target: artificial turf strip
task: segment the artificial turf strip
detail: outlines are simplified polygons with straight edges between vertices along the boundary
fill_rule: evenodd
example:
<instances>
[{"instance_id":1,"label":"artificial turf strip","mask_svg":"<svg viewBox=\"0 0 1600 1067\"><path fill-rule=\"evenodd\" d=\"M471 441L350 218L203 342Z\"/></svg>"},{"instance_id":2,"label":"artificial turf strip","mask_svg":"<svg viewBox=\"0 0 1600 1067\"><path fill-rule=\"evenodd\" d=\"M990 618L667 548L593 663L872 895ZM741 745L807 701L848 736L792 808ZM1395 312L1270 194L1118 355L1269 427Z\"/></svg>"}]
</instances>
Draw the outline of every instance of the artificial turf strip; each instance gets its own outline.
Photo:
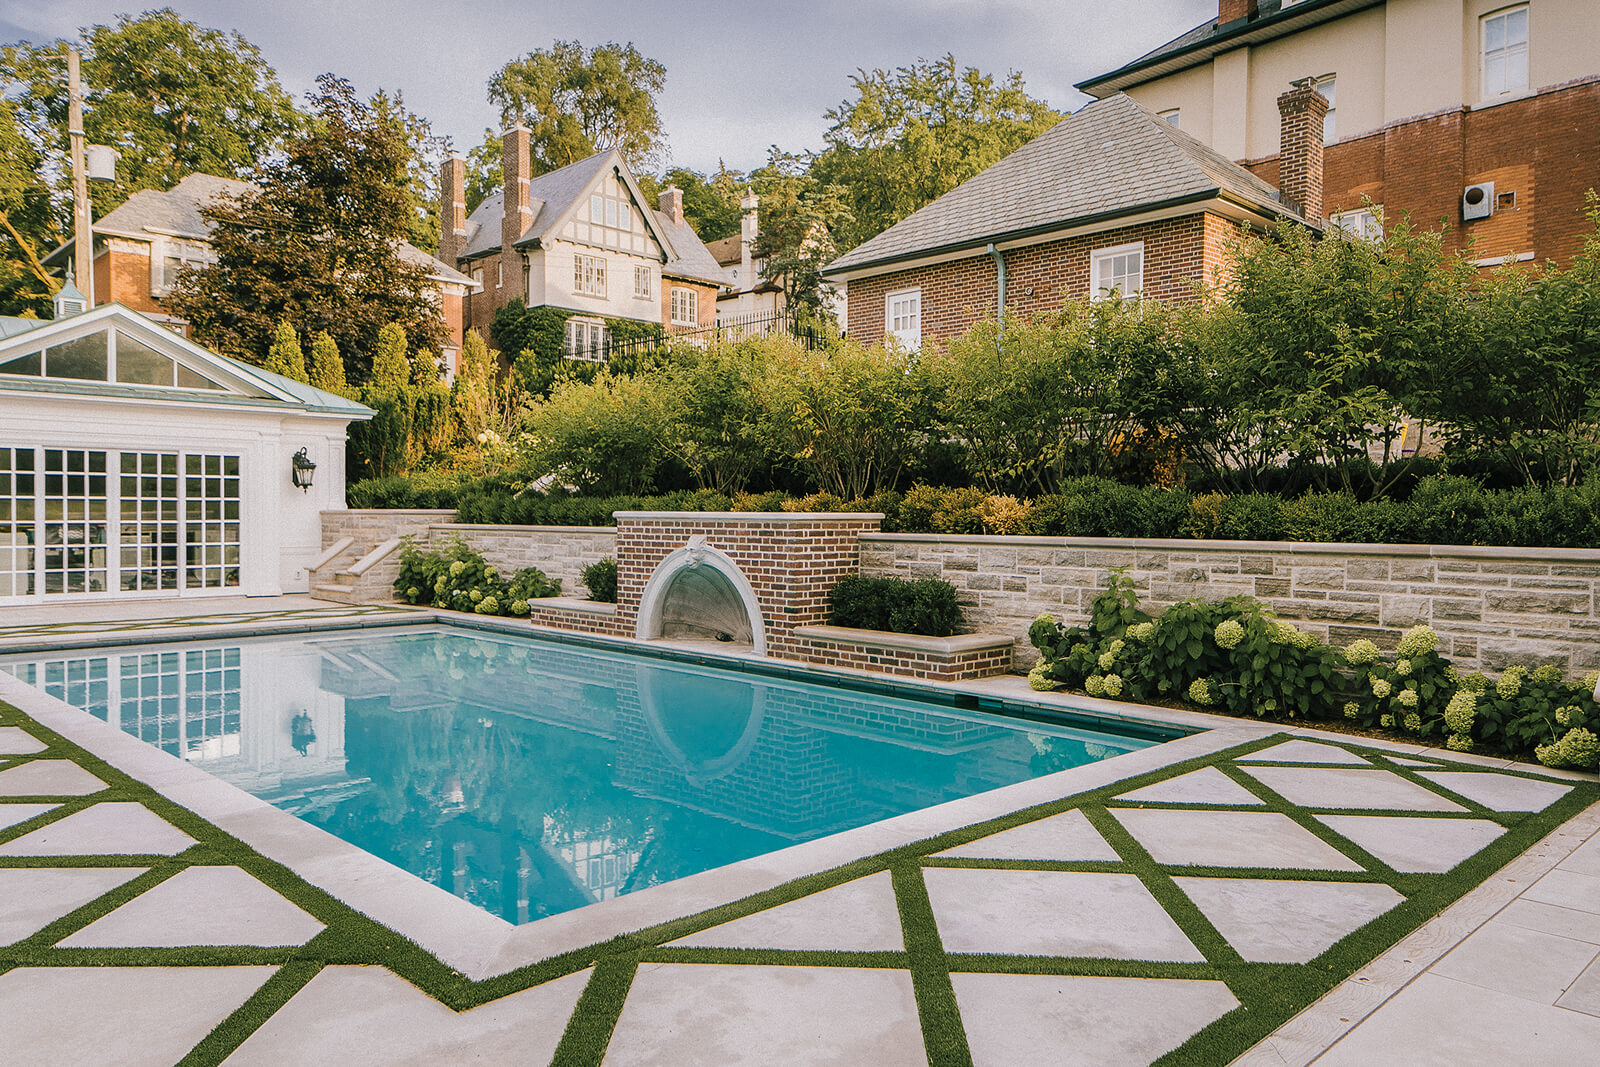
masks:
<instances>
[{"instance_id":1,"label":"artificial turf strip","mask_svg":"<svg viewBox=\"0 0 1600 1067\"><path fill-rule=\"evenodd\" d=\"M102 800L139 801L201 843L175 857L58 857L1 859L0 866L149 866L134 885L151 885L187 866L208 864L240 866L328 926L304 946L287 949L238 948L67 950L48 946L137 895L137 888L122 887L0 953L0 973L19 965L277 964L281 969L184 1059L185 1067L221 1062L325 966L333 963L383 965L457 1011L593 966L557 1051L557 1064L595 1064L601 1060L640 962L880 967L910 970L930 1063L967 1064L971 1059L949 976L950 971L1222 980L1242 1004L1157 1062L1168 1064L1223 1063L1236 1056L1591 802L1600 790L1582 782L1541 813L1497 813L1418 776L1418 769L1390 764L1383 752L1344 742L1383 768L1463 806L1465 813L1395 812L1410 818L1480 818L1508 827L1503 836L1445 875L1401 875L1320 824L1311 814L1386 814L1365 809L1306 809L1289 803L1230 761L1284 741L1285 735L1272 736L958 830L809 876L711 910L597 944L482 982L470 982L417 946L348 907L228 835L0 703L0 724L20 725L51 747L39 756L68 756L109 784L92 796L63 799L59 808L0 833L7 841ZM920 870L923 865L1135 874L1207 959L1205 964L943 952ZM1405 895L1406 900L1305 965L1245 963L1171 880L1175 876L1379 882ZM1279 812L1367 868L1360 872L1178 867L1157 865L1110 813L1130 807ZM905 952L873 953L671 948L664 943L884 870L891 872L906 945ZM1005 861L931 856L943 850L1076 807L1122 857L1118 862ZM1263 802L1244 808L1121 802L1115 796L1207 766L1216 766ZM1492 772L1486 768L1440 759L1438 769Z\"/></svg>"}]
</instances>

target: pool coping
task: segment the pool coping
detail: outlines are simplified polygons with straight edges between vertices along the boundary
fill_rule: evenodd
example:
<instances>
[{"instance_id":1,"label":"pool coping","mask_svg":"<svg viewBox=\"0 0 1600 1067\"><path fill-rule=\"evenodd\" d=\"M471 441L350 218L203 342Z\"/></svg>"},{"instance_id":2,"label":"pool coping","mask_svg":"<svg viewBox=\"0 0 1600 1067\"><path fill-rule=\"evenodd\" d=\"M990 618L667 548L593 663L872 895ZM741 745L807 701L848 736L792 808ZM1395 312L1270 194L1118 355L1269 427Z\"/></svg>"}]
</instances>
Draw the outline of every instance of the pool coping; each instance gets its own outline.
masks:
<instances>
[{"instance_id":1,"label":"pool coping","mask_svg":"<svg viewBox=\"0 0 1600 1067\"><path fill-rule=\"evenodd\" d=\"M833 676L854 688L887 694L942 692L975 702L976 710L1001 711L1007 701L1042 707L1058 704L1076 719L1193 733L1135 751L883 820L519 926L485 911L88 714L0 672L0 698L176 803L210 822L354 909L403 935L467 978L480 981L648 927L705 911L787 883L960 828L1097 788L1279 732L1349 742L1347 735L1083 697L1033 693L1020 677L951 682L895 680L847 668L817 668L745 654L720 654L657 642L564 633L513 621L421 609L391 618L330 619L327 627L296 620L277 626L259 623L208 628L204 640L375 626L443 624L504 634L558 639L580 645L642 651L661 658L792 677ZM114 640L41 641L35 650L139 644L163 640L161 628ZM1424 754L1430 746L1360 738L1363 746L1410 754ZM1515 766L1515 761L1450 752L1450 759L1498 767ZM1539 769L1543 775L1593 781L1593 776ZM177 626L167 637L195 635Z\"/></svg>"}]
</instances>

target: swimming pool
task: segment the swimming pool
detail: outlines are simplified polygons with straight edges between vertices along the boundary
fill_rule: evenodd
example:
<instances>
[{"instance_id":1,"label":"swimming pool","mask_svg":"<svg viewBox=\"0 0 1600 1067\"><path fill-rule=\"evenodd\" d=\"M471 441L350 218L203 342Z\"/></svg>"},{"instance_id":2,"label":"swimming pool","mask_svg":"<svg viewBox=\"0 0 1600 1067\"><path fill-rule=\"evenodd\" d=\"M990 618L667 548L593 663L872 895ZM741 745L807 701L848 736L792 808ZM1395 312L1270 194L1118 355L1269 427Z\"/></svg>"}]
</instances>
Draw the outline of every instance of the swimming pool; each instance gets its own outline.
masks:
<instances>
[{"instance_id":1,"label":"swimming pool","mask_svg":"<svg viewBox=\"0 0 1600 1067\"><path fill-rule=\"evenodd\" d=\"M909 699L916 687L888 685L853 688L805 681L800 668L731 669L567 641L432 625L37 653L0 658L1 669L512 923L525 923L848 829L1155 744L1181 731L1146 731L1139 737L1072 722L1018 719L1015 706L983 710L974 698Z\"/></svg>"}]
</instances>

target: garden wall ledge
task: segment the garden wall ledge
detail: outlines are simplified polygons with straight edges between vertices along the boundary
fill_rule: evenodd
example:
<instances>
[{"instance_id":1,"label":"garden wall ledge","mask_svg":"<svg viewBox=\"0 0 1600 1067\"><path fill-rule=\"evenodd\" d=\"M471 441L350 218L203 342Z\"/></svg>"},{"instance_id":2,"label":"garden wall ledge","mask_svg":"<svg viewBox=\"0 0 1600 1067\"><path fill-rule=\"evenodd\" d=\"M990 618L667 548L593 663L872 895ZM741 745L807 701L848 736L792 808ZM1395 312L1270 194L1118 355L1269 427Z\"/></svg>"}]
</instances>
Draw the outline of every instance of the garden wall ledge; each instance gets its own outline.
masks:
<instances>
[{"instance_id":1,"label":"garden wall ledge","mask_svg":"<svg viewBox=\"0 0 1600 1067\"><path fill-rule=\"evenodd\" d=\"M1379 556L1492 559L1524 561L1600 562L1600 548L1547 548L1504 546L1272 541L1201 539L1112 538L1056 536L887 533L860 533L861 541L884 542L963 544L992 547L1040 547L1144 551L1278 553L1297 555Z\"/></svg>"},{"instance_id":2,"label":"garden wall ledge","mask_svg":"<svg viewBox=\"0 0 1600 1067\"><path fill-rule=\"evenodd\" d=\"M577 597L558 596L558 597L537 598L527 601L531 610L561 610L594 615L615 615L617 608L615 603L595 601Z\"/></svg>"},{"instance_id":3,"label":"garden wall ledge","mask_svg":"<svg viewBox=\"0 0 1600 1067\"><path fill-rule=\"evenodd\" d=\"M489 523L473 524L444 521L429 524L430 531L435 530L465 532L480 532L496 534L507 534L530 533L615 536L615 526L564 526L542 525L518 525Z\"/></svg>"},{"instance_id":4,"label":"garden wall ledge","mask_svg":"<svg viewBox=\"0 0 1600 1067\"><path fill-rule=\"evenodd\" d=\"M935 637L829 625L807 625L795 628L794 635L798 638L928 653L939 656L952 656L960 653L1011 647L1014 639L1010 635L991 633L979 633L941 637Z\"/></svg>"},{"instance_id":5,"label":"garden wall ledge","mask_svg":"<svg viewBox=\"0 0 1600 1067\"><path fill-rule=\"evenodd\" d=\"M614 518L620 520L711 522L770 523L835 522L846 521L882 521L886 516L882 513L853 513L831 512L816 513L792 512L711 512L619 511L612 514Z\"/></svg>"}]
</instances>

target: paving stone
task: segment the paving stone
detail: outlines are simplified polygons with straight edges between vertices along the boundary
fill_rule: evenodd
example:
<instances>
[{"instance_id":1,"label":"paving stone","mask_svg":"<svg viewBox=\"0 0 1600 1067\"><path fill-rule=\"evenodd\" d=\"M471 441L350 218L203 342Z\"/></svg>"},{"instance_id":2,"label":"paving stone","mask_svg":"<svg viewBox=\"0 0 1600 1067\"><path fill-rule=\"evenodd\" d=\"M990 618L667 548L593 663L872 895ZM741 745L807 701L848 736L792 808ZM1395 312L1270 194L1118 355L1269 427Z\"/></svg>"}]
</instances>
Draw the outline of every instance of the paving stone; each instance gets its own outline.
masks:
<instances>
[{"instance_id":1,"label":"paving stone","mask_svg":"<svg viewBox=\"0 0 1600 1067\"><path fill-rule=\"evenodd\" d=\"M1211 766L1169 780L1135 790L1114 798L1120 801L1136 803L1181 803L1232 806L1260 806L1263 801L1222 772Z\"/></svg>"},{"instance_id":2,"label":"paving stone","mask_svg":"<svg viewBox=\"0 0 1600 1067\"><path fill-rule=\"evenodd\" d=\"M1522 894L1521 898L1573 909L1592 914L1600 914L1600 878L1558 868L1546 874Z\"/></svg>"},{"instance_id":3,"label":"paving stone","mask_svg":"<svg viewBox=\"0 0 1600 1067\"><path fill-rule=\"evenodd\" d=\"M1419 772L1420 776L1495 811L1508 812L1541 811L1570 792L1573 786L1490 772Z\"/></svg>"},{"instance_id":4,"label":"paving stone","mask_svg":"<svg viewBox=\"0 0 1600 1067\"><path fill-rule=\"evenodd\" d=\"M781 1064L871 1064L875 1067L922 1067L927 1061L909 972L881 969L672 964L641 965L636 975L602 1063L619 1067L679 1067L688 1064L747 1065L766 1067Z\"/></svg>"},{"instance_id":5,"label":"paving stone","mask_svg":"<svg viewBox=\"0 0 1600 1067\"><path fill-rule=\"evenodd\" d=\"M0 772L0 796L7 797L40 796L80 796L94 793L106 788L106 783L69 760L43 759L28 762Z\"/></svg>"},{"instance_id":6,"label":"paving stone","mask_svg":"<svg viewBox=\"0 0 1600 1067\"><path fill-rule=\"evenodd\" d=\"M268 947L302 945L322 931L324 925L246 872L236 867L189 867L58 943L66 948L178 947L203 945Z\"/></svg>"},{"instance_id":7,"label":"paving stone","mask_svg":"<svg viewBox=\"0 0 1600 1067\"><path fill-rule=\"evenodd\" d=\"M96 804L0 846L0 856L136 855L145 854L174 855L195 844L194 840L139 804L130 802L110 802Z\"/></svg>"},{"instance_id":8,"label":"paving stone","mask_svg":"<svg viewBox=\"0 0 1600 1067\"><path fill-rule=\"evenodd\" d=\"M1531 900L1524 897L1513 901L1495 918L1511 924L1600 946L1600 915Z\"/></svg>"},{"instance_id":9,"label":"paving stone","mask_svg":"<svg viewBox=\"0 0 1600 1067\"><path fill-rule=\"evenodd\" d=\"M950 974L975 1065L1005 1064L1015 1067L1142 1067L1177 1047L1196 1032L1237 1007L1239 1003L1223 982L1205 981L977 973Z\"/></svg>"},{"instance_id":10,"label":"paving stone","mask_svg":"<svg viewBox=\"0 0 1600 1067\"><path fill-rule=\"evenodd\" d=\"M1286 881L1257 879L1175 878L1176 883L1244 959L1251 962L1306 963L1320 955L1336 942L1402 902L1406 898L1386 885L1367 883Z\"/></svg>"},{"instance_id":11,"label":"paving stone","mask_svg":"<svg viewBox=\"0 0 1600 1067\"><path fill-rule=\"evenodd\" d=\"M1557 865L1562 869L1594 876L1600 877L1600 833L1599 832Z\"/></svg>"},{"instance_id":12,"label":"paving stone","mask_svg":"<svg viewBox=\"0 0 1600 1067\"><path fill-rule=\"evenodd\" d=\"M1433 974L1545 1004L1553 1004L1600 953L1600 946L1499 921L1490 921L1470 935L1430 969Z\"/></svg>"},{"instance_id":13,"label":"paving stone","mask_svg":"<svg viewBox=\"0 0 1600 1067\"><path fill-rule=\"evenodd\" d=\"M1590 964L1590 965L1556 1002L1557 1006L1600 1018L1600 958Z\"/></svg>"},{"instance_id":14,"label":"paving stone","mask_svg":"<svg viewBox=\"0 0 1600 1067\"><path fill-rule=\"evenodd\" d=\"M21 728L12 726L8 727L0 727L0 754L9 755L28 755L44 751L47 746Z\"/></svg>"},{"instance_id":15,"label":"paving stone","mask_svg":"<svg viewBox=\"0 0 1600 1067\"><path fill-rule=\"evenodd\" d=\"M1370 766L1369 761L1345 749L1335 746L1301 739L1297 739L1236 759L1238 763L1270 762L1319 763Z\"/></svg>"},{"instance_id":16,"label":"paving stone","mask_svg":"<svg viewBox=\"0 0 1600 1067\"><path fill-rule=\"evenodd\" d=\"M1395 870L1406 873L1442 873L1450 870L1500 837L1505 831L1503 827L1487 820L1465 819L1411 818L1401 816L1334 816L1316 816L1319 821L1383 861Z\"/></svg>"},{"instance_id":17,"label":"paving stone","mask_svg":"<svg viewBox=\"0 0 1600 1067\"><path fill-rule=\"evenodd\" d=\"M497 1064L548 1064L563 1034L568 1019L592 972L585 970L458 1013L386 969L378 966L329 966L322 970L225 1061L230 1066L284 1067L293 1064L326 1064L413 1067L468 1063Z\"/></svg>"},{"instance_id":18,"label":"paving stone","mask_svg":"<svg viewBox=\"0 0 1600 1067\"><path fill-rule=\"evenodd\" d=\"M670 943L675 946L853 951L904 950L903 934L890 873L882 872L777 907L707 929Z\"/></svg>"},{"instance_id":19,"label":"paving stone","mask_svg":"<svg viewBox=\"0 0 1600 1067\"><path fill-rule=\"evenodd\" d=\"M1388 770L1372 769L1275 767L1251 767L1248 773L1294 804L1310 808L1367 809L1462 812L1467 809Z\"/></svg>"},{"instance_id":20,"label":"paving stone","mask_svg":"<svg viewBox=\"0 0 1600 1067\"><path fill-rule=\"evenodd\" d=\"M8 945L34 934L58 919L147 871L147 867L99 868L0 868L0 945Z\"/></svg>"},{"instance_id":21,"label":"paving stone","mask_svg":"<svg viewBox=\"0 0 1600 1067\"><path fill-rule=\"evenodd\" d=\"M1112 813L1160 864L1199 866L1360 871L1360 866L1283 814L1261 812L1116 809Z\"/></svg>"},{"instance_id":22,"label":"paving stone","mask_svg":"<svg viewBox=\"0 0 1600 1067\"><path fill-rule=\"evenodd\" d=\"M11 804L0 804L0 832L61 806L57 804L31 804L13 803Z\"/></svg>"},{"instance_id":23,"label":"paving stone","mask_svg":"<svg viewBox=\"0 0 1600 1067\"><path fill-rule=\"evenodd\" d=\"M1409 767L1435 769L1441 769L1439 764L1414 759L1391 756L1390 761L1398 765Z\"/></svg>"},{"instance_id":24,"label":"paving stone","mask_svg":"<svg viewBox=\"0 0 1600 1067\"><path fill-rule=\"evenodd\" d=\"M924 868L923 874L943 945L947 952L1096 957L1202 963L1204 958L1134 875L960 868Z\"/></svg>"},{"instance_id":25,"label":"paving stone","mask_svg":"<svg viewBox=\"0 0 1600 1067\"><path fill-rule=\"evenodd\" d=\"M1595 1049L1600 1045L1600 1018L1537 1003L1425 972L1415 979L1315 1061L1318 1067L1372 1067L1376 1064L1452 1067L1468 1064L1580 1065L1594 1063Z\"/></svg>"},{"instance_id":26,"label":"paving stone","mask_svg":"<svg viewBox=\"0 0 1600 1067\"><path fill-rule=\"evenodd\" d=\"M16 968L0 976L0 1029L7 1061L34 1067L78 1067L115 1062L120 1067L170 1067L256 991L277 968L257 967L136 967Z\"/></svg>"},{"instance_id":27,"label":"paving stone","mask_svg":"<svg viewBox=\"0 0 1600 1067\"><path fill-rule=\"evenodd\" d=\"M1008 860L1012 859L1063 861L1117 862L1121 858L1088 821L1081 811L1075 809L979 839L937 854L946 857Z\"/></svg>"}]
</instances>

